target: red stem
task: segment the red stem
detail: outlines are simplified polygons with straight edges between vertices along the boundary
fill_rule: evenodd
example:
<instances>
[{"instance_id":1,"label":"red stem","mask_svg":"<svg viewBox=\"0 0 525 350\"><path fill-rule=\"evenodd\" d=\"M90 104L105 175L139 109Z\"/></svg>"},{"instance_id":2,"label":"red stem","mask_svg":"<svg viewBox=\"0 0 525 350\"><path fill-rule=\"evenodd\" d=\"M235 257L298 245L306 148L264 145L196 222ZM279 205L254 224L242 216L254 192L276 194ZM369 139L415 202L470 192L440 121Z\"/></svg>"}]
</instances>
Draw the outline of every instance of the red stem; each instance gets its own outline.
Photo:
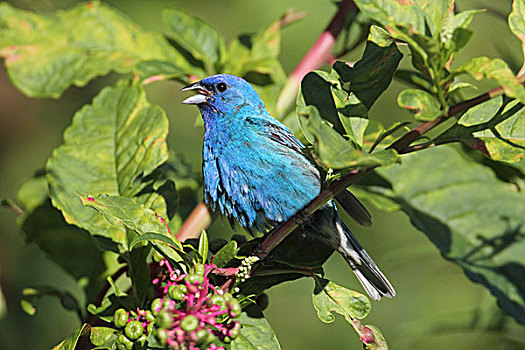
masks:
<instances>
[{"instance_id":1,"label":"red stem","mask_svg":"<svg viewBox=\"0 0 525 350\"><path fill-rule=\"evenodd\" d=\"M352 0L343 0L340 4L338 10L323 33L319 37L288 77L285 85L279 97L276 108L278 116L281 116L295 100L301 81L307 73L320 67L325 63L331 61L332 57L332 50L335 44L337 38L343 29L347 15L351 11L358 11L357 7Z\"/></svg>"},{"instance_id":2,"label":"red stem","mask_svg":"<svg viewBox=\"0 0 525 350\"><path fill-rule=\"evenodd\" d=\"M187 239L194 238L198 238L203 230L207 229L212 222L212 218L208 208L207 207L204 202L200 202L193 210L183 224L177 233L176 237L180 242L184 242Z\"/></svg>"}]
</instances>

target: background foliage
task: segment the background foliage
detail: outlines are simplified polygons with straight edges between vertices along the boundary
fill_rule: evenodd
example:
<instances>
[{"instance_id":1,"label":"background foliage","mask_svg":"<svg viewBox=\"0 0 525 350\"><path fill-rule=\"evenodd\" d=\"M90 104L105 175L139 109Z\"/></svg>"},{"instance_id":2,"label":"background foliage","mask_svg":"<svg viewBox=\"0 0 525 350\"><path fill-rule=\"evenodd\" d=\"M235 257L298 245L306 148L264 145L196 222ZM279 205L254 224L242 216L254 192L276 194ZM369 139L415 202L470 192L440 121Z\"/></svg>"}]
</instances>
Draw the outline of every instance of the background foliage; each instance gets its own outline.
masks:
<instances>
[{"instance_id":1,"label":"background foliage","mask_svg":"<svg viewBox=\"0 0 525 350\"><path fill-rule=\"evenodd\" d=\"M358 193L387 210L403 208L416 227L426 232L439 250L409 224L406 215L374 212L374 229L354 227L360 239L396 285L398 297L375 305L369 321L380 326L393 348L442 348L446 346L518 348L525 338L522 327L500 311L486 289L467 280L456 265L444 263L439 253L461 266L473 280L484 283L497 295L500 288L513 300L500 299L500 306L516 310L515 318L522 318L523 288L522 254L508 253L508 262L495 259L480 262L477 253L486 251L488 245L504 248L522 235L518 224L522 219L523 198L509 187L522 185L523 166L511 167L481 159L479 154L457 147L425 151L406 157L404 169L416 169L413 173L388 168L357 189ZM70 83L82 87L93 77L105 74L116 66L119 73L138 70L143 78L160 70L174 77L181 73L174 67L166 67L167 61L185 63L173 54L159 35L137 30L102 10L97 18L82 18L94 26L107 15L122 33L132 33L133 49L155 46L158 50L131 50L118 40L99 41L96 30L88 37L67 36L78 22L63 16L61 26L54 28L45 20L35 20L36 31L25 37L45 54L55 55L54 50L64 50L63 61L55 64L65 70L58 81L48 81L41 63L29 54L20 59L17 52L2 52L12 64L11 79L16 83L29 68L43 75L36 86L19 81L29 96L58 97ZM22 287L39 284L54 286L65 284L71 294L82 299L77 283L46 260L44 254L32 244L25 246L10 212L1 211L0 282L5 302L0 301L0 347L5 348L50 347L79 326L74 314L59 309L56 299L47 298L40 302L34 319L22 315L17 305ZM15 90L4 74L2 82L3 100L1 151L0 196L13 198L22 178L30 178L34 169L43 167L52 150L62 142L62 132L76 110L85 104L117 76L98 79L82 88L68 89L61 100L28 100ZM255 4L233 1L220 5L214 2L168 3L150 1L146 9L143 2L109 2L145 28L162 31L160 9L173 5L199 16L219 29L227 39L218 39L219 45L205 43L201 50L186 46L193 56L204 60L204 67L187 66L198 76L219 68L242 74L265 61L276 87L284 85L285 73L275 67L278 51L245 51L235 38L239 32L257 33L250 38L263 38L273 31L260 31L282 14L288 4L268 2L263 12ZM90 107L114 112L116 122L121 116L113 103L120 98L126 98L140 113L166 124L165 116L154 104L161 105L167 112L171 129L167 142L173 150L184 156L191 169L176 169L175 175L190 171L199 173L202 128L194 125L195 115L178 105L178 85L166 81L146 87L149 102L144 102L142 89L118 87L107 89L87 108L78 113L76 117L89 127ZM304 280L270 289L271 304L266 313L284 348L346 347L351 340L360 343L342 322L324 326L316 319L311 299L311 281ZM503 57L516 72L521 65L520 43L499 16L510 13L510 2L501 2L486 12L476 15L472 25L474 36L457 60L457 71L479 72L488 77L497 76L500 84L507 84L507 93L521 99L519 90L513 91L506 69L497 61L483 59L467 62L473 56ZM285 71L290 71L323 28L335 9L329 2L300 2L311 16L283 31L281 59ZM68 252L69 262L77 245L96 252L96 248L66 228L46 199L42 176L37 176L18 190L27 210L43 210L42 217L64 235L47 248ZM493 130L509 137L520 130L501 126L486 128L490 115L481 120L480 114L471 111L462 117L458 126L441 136L443 142L453 137L469 140L473 134L486 142L489 151L504 161L520 155L502 148ZM418 77L400 74L391 87L374 105L354 91L370 115L387 125L413 117L395 106L397 94L407 86L399 83ZM73 276L97 276L111 261L111 257L102 256L88 261L78 261L67 268ZM350 287L359 289L341 259L333 256L327 266L328 275ZM82 49L76 54L63 47L46 45L46 30L57 30ZM58 148L47 169L60 169L60 160L67 155L69 145L87 140L75 140L75 125L66 132L65 145ZM65 1L31 2L10 2L19 7L47 12L72 5ZM474 203L486 203L486 216L470 218L462 193L477 193ZM351 161L323 151L322 143L315 145L326 165L343 169L353 165ZM341 125L356 144L362 144L366 127L357 119ZM28 220L23 223L27 241L38 242L46 236L39 229L43 223ZM168 156L162 146L165 136L161 132L155 145L158 156L156 164L139 164L145 176ZM494 237L470 251L477 230L491 226ZM440 102L429 97L428 109L422 108L415 118L426 120L434 118ZM414 96L426 98L422 90L403 92L398 102L409 109L414 107ZM315 113L310 113L304 129L315 135L326 135L326 128L315 122ZM210 236L230 235L231 229L218 220L210 230ZM432 199L448 191L458 200L443 207ZM130 194L127 186L117 187L114 194L135 195L149 185L146 180ZM166 12L163 17L174 31L180 22L175 13ZM123 183L133 178L124 168L112 181ZM491 275L490 264L506 266L506 275ZM227 55L243 58L237 66L224 66ZM420 27L414 47L431 45L420 35L426 28ZM263 99L275 100L278 89L263 89ZM82 172L70 175L89 186L89 174ZM149 193L141 198L145 201L162 201L161 194ZM507 118L517 113L508 104L499 118ZM117 228L108 238L119 241L127 240ZM142 131L142 125L130 125L123 135ZM480 4L465 1L457 4L461 11ZM75 311L66 293L58 300ZM67 208L68 220L75 221L76 208ZM197 186L191 182L183 185L179 195ZM480 89L497 86L495 82L482 81ZM357 61L363 53L362 48L347 59ZM491 109L498 110L503 102L495 98ZM385 188L382 180L393 181L393 188ZM84 163L89 157L90 144L86 144ZM191 43L193 38L188 36L177 41ZM476 96L479 92L466 90L465 95ZM442 169L456 169L453 177ZM412 60L425 59L412 52ZM317 104L305 95L306 104ZM82 45L86 39L96 48ZM398 35L405 40L401 24ZM87 62L84 49L92 53ZM108 225L102 219L93 225ZM419 159L431 151L434 156ZM428 171L424 178L418 168ZM418 166L405 168L411 161ZM50 182L59 180L48 174ZM131 156L123 149L122 157ZM377 161L389 162L388 156ZM442 215L437 223L434 214ZM459 31L465 38L471 34Z\"/></svg>"}]
</instances>

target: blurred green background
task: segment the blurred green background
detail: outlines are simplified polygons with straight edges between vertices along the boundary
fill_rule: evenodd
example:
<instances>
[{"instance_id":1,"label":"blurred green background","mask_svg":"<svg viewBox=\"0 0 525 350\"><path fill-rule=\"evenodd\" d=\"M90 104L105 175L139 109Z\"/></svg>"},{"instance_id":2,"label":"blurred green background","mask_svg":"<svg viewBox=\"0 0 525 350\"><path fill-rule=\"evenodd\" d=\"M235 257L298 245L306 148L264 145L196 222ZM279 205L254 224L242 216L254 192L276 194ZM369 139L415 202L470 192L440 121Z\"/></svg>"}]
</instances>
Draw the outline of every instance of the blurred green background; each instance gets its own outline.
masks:
<instances>
[{"instance_id":1,"label":"blurred green background","mask_svg":"<svg viewBox=\"0 0 525 350\"><path fill-rule=\"evenodd\" d=\"M375 224L372 229L355 226L346 218L360 240L395 286L399 294L393 299L374 303L372 311L366 322L380 326L392 349L523 349L525 345L525 328L503 315L486 289L469 281L459 267L441 258L438 251L423 234L414 229L403 213L388 214L371 209ZM0 349L43 349L52 347L80 325L74 313L63 310L56 299L46 297L37 304L37 314L32 317L23 314L19 306L20 293L23 287L44 284L67 286L74 295L81 295L74 280L46 258L36 246L24 244L24 234L16 227L16 214L6 209L0 209L0 284L3 300L0 304ZM97 79L84 88L70 88L60 100L30 100L13 88L3 67L0 72L0 198L15 198L16 189L22 181L44 166L53 149L61 143L63 130L68 126L75 111L93 98L103 86L112 82L115 76ZM281 62L289 73L328 23L336 8L329 0L201 1L122 0L105 2L124 12L143 28L162 31L161 10L168 7L177 7L199 16L216 27L229 39L240 33L254 32L268 24L288 8L307 11L308 17L283 31ZM270 302L266 314L284 349L360 349L362 343L341 316L327 326L317 319L311 300L313 282L307 279L281 285L269 290ZM510 13L511 1L458 1L459 9L489 7L494 10L477 15L473 22L474 38L460 55L458 61L474 56L503 57L513 69L521 66L520 43L508 30L505 18L498 15ZM180 104L183 95L178 92L180 86L171 82L160 82L147 87L149 100L165 108L170 120L170 134L168 140L170 150L183 154L196 173L200 172L201 160L202 127L195 126L196 110ZM407 119L408 115L396 106L396 98L403 85L395 81L374 106L370 116L388 125L397 120ZM342 285L361 291L360 285L339 255L332 257L326 265L327 276ZM70 6L77 1L55 0L7 1L17 7L47 13ZM208 232L211 238L228 235L232 232L226 221L217 220ZM350 59L356 59L363 52L361 47Z\"/></svg>"}]
</instances>

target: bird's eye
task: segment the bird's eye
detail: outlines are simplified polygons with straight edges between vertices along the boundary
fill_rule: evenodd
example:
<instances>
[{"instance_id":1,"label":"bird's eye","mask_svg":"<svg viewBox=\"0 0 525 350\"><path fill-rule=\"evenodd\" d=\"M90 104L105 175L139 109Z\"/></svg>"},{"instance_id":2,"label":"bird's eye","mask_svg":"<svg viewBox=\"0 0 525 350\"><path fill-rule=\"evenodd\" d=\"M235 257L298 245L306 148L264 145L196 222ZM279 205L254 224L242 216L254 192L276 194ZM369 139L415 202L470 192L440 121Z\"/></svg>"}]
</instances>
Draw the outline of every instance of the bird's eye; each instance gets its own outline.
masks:
<instances>
[{"instance_id":1,"label":"bird's eye","mask_svg":"<svg viewBox=\"0 0 525 350\"><path fill-rule=\"evenodd\" d=\"M219 92L223 92L226 91L227 87L227 85L225 83L221 82L216 85L216 87Z\"/></svg>"}]
</instances>

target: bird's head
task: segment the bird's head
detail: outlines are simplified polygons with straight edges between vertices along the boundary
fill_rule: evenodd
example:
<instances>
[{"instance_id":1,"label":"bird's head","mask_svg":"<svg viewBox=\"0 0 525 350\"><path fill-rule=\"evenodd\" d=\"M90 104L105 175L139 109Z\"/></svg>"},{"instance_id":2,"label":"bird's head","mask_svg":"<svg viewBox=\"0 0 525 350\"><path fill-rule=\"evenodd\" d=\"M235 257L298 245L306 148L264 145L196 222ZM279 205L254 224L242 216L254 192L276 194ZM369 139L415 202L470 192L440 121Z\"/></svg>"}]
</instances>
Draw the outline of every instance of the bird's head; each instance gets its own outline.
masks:
<instances>
[{"instance_id":1,"label":"bird's head","mask_svg":"<svg viewBox=\"0 0 525 350\"><path fill-rule=\"evenodd\" d=\"M262 101L252 86L245 80L234 75L224 74L218 74L203 79L185 87L180 91L197 90L198 94L189 97L182 102L185 104L193 104L198 106L204 117L209 116L216 116L217 114L234 115L245 106L250 106L258 110L265 108Z\"/></svg>"}]
</instances>

